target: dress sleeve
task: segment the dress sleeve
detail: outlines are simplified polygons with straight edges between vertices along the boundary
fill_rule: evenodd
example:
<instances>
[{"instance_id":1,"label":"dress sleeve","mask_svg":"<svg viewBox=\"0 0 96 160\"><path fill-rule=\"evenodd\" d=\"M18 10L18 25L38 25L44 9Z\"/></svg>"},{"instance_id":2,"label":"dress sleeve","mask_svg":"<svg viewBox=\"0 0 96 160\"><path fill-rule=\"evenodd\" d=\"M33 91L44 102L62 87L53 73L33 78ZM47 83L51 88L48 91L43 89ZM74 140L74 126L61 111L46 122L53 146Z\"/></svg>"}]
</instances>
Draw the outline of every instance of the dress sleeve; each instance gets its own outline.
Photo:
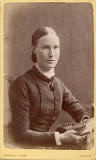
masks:
<instances>
[{"instance_id":1,"label":"dress sleeve","mask_svg":"<svg viewBox=\"0 0 96 160\"><path fill-rule=\"evenodd\" d=\"M63 110L67 111L72 117L76 122L80 122L81 121L85 118L89 118L89 115L84 108L72 94L70 90L62 83L63 93L63 101L62 106Z\"/></svg>"},{"instance_id":2,"label":"dress sleeve","mask_svg":"<svg viewBox=\"0 0 96 160\"><path fill-rule=\"evenodd\" d=\"M16 80L10 88L9 93L9 98L10 104L12 115L12 129L15 136L15 139L25 142L27 142L33 144L39 145L43 145L47 144L48 145L55 144L55 133L53 132L41 132L35 131L30 129L30 118L29 114L30 110L30 105L33 105L31 104L30 103L30 98L29 100L30 94L29 96L28 88L26 84L23 80L19 79L17 80Z\"/></svg>"}]
</instances>

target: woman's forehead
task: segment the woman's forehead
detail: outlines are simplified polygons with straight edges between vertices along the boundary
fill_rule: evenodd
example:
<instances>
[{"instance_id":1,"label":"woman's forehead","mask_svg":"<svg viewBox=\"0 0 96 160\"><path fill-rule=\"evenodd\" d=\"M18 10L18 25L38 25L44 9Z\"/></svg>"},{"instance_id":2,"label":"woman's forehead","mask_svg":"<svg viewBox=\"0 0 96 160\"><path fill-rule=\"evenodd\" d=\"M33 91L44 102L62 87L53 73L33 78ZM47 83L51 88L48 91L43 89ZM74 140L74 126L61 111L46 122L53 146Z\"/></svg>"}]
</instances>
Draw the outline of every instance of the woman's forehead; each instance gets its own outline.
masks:
<instances>
[{"instance_id":1,"label":"woman's forehead","mask_svg":"<svg viewBox=\"0 0 96 160\"><path fill-rule=\"evenodd\" d=\"M46 36L47 35L57 36L59 39L58 35L54 29L50 27L47 26L43 27L45 26L42 26L38 27L35 31L32 36L32 43L35 47L36 46L41 38Z\"/></svg>"},{"instance_id":2,"label":"woman's forehead","mask_svg":"<svg viewBox=\"0 0 96 160\"><path fill-rule=\"evenodd\" d=\"M55 34L51 34L51 32L49 33L48 34L44 36L39 39L37 44L45 44L47 45L50 44L48 45L53 44L59 44L60 42L59 37Z\"/></svg>"}]
</instances>

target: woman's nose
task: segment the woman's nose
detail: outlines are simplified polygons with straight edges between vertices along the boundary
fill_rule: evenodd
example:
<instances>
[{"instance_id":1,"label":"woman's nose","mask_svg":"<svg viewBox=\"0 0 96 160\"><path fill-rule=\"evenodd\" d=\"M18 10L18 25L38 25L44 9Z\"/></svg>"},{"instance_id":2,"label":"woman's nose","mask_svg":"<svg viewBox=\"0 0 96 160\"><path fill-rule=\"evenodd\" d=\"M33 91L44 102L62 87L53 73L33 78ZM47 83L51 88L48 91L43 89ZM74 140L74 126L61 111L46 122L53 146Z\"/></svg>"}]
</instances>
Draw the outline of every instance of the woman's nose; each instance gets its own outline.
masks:
<instances>
[{"instance_id":1,"label":"woman's nose","mask_svg":"<svg viewBox=\"0 0 96 160\"><path fill-rule=\"evenodd\" d=\"M53 57L54 55L54 51L55 50L51 49L49 51L49 57Z\"/></svg>"}]
</instances>

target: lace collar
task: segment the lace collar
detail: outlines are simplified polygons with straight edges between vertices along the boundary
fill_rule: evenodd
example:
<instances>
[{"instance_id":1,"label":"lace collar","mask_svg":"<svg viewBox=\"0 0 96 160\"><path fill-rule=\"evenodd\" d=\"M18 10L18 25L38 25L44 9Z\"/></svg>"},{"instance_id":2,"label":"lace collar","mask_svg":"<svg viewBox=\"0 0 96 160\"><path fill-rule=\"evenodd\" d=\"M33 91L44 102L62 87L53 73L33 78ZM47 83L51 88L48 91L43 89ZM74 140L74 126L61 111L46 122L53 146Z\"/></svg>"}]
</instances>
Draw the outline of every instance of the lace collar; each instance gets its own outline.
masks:
<instances>
[{"instance_id":1,"label":"lace collar","mask_svg":"<svg viewBox=\"0 0 96 160\"><path fill-rule=\"evenodd\" d=\"M49 78L43 74L37 69L35 65L34 65L32 69L38 77L47 82L51 82L55 79L55 75L50 78Z\"/></svg>"}]
</instances>

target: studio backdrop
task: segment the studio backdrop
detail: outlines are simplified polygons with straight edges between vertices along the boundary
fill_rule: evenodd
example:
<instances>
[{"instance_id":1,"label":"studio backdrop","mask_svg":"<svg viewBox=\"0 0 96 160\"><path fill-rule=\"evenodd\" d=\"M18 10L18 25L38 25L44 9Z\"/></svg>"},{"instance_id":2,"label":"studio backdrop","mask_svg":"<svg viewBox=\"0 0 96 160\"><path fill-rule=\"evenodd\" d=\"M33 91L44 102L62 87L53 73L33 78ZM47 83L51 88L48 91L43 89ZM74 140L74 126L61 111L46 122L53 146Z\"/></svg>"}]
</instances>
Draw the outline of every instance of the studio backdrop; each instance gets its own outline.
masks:
<instances>
[{"instance_id":1,"label":"studio backdrop","mask_svg":"<svg viewBox=\"0 0 96 160\"><path fill-rule=\"evenodd\" d=\"M60 38L60 58L57 66L56 67L56 75L70 88L72 92L81 103L85 104L89 104L94 101L93 97L94 79L94 74L93 76L94 70L94 34L93 9L91 3L83 3L85 2L80 3L48 2L40 2L36 3L32 2L24 3L9 3L4 5L4 74L11 75L14 79L25 72L32 67L33 64L31 59L32 49L31 38L34 31L39 25L49 26L55 29L57 33Z\"/></svg>"}]
</instances>

